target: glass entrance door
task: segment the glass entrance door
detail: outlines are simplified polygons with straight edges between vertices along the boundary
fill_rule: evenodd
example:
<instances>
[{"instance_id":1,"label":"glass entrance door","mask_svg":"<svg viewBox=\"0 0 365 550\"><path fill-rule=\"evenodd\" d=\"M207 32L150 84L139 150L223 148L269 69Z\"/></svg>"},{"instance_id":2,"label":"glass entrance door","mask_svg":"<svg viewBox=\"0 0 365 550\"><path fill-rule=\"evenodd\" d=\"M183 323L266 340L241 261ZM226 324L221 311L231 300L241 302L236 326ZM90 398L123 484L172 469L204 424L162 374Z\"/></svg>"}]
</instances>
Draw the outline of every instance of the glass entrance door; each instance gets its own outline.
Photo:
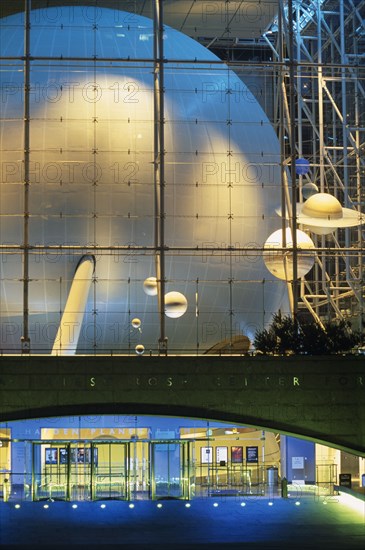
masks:
<instances>
[{"instance_id":1,"label":"glass entrance door","mask_svg":"<svg viewBox=\"0 0 365 550\"><path fill-rule=\"evenodd\" d=\"M119 499L126 500L128 496L128 448L127 443L116 442L104 442L92 443L92 448L93 464L91 482L92 500L104 499Z\"/></svg>"},{"instance_id":2,"label":"glass entrance door","mask_svg":"<svg viewBox=\"0 0 365 550\"><path fill-rule=\"evenodd\" d=\"M149 499L189 499L193 496L194 474L192 451L193 442L189 441L173 440L154 442L136 439L127 441L104 440L100 441L62 441L58 440L33 442L31 457L31 500L84 500L119 499L126 500Z\"/></svg>"},{"instance_id":3,"label":"glass entrance door","mask_svg":"<svg viewBox=\"0 0 365 550\"><path fill-rule=\"evenodd\" d=\"M150 446L149 441L144 441L136 439L130 441L128 444L128 496L127 495L128 500L133 500L150 499Z\"/></svg>"},{"instance_id":4,"label":"glass entrance door","mask_svg":"<svg viewBox=\"0 0 365 550\"><path fill-rule=\"evenodd\" d=\"M151 442L151 499L191 499L192 477L192 472L190 456L190 442L174 441L167 441L163 442Z\"/></svg>"},{"instance_id":5,"label":"glass entrance door","mask_svg":"<svg viewBox=\"0 0 365 550\"><path fill-rule=\"evenodd\" d=\"M69 469L66 462L62 460L63 456L62 451L68 452L68 447L54 441L38 443L32 443L31 464L31 482L30 480L32 500L67 500L69 497Z\"/></svg>"}]
</instances>

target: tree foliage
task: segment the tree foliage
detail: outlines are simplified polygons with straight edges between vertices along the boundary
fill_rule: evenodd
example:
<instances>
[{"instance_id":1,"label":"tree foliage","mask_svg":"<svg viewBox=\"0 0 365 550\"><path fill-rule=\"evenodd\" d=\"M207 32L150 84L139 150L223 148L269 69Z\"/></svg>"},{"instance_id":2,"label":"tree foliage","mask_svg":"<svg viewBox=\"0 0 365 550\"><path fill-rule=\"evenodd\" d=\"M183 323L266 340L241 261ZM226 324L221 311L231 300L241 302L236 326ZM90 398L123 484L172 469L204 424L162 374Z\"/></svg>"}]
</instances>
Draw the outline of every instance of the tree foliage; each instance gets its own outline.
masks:
<instances>
[{"instance_id":1,"label":"tree foliage","mask_svg":"<svg viewBox=\"0 0 365 550\"><path fill-rule=\"evenodd\" d=\"M361 333L357 331L352 331L350 322L343 320L336 320L323 323L324 328L314 320L299 323L290 316L282 316L281 312L274 314L270 328L255 332L254 346L256 350L266 354L304 354L319 355L346 352L360 344L361 340Z\"/></svg>"}]
</instances>

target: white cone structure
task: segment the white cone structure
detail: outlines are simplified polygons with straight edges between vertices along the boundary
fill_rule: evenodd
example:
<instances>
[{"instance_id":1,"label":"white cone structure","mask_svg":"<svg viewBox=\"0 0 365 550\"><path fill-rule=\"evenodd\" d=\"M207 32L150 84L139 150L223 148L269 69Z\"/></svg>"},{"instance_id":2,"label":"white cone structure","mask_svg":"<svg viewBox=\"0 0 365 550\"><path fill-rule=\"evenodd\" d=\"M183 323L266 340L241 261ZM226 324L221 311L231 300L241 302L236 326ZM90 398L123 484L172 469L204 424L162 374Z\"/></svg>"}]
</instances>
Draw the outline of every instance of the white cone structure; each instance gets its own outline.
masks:
<instances>
[{"instance_id":1,"label":"white cone structure","mask_svg":"<svg viewBox=\"0 0 365 550\"><path fill-rule=\"evenodd\" d=\"M76 269L75 273L57 334L54 343L52 351L52 355L75 355L80 334L93 274L95 266L95 260L93 256L84 256L80 261Z\"/></svg>"}]
</instances>

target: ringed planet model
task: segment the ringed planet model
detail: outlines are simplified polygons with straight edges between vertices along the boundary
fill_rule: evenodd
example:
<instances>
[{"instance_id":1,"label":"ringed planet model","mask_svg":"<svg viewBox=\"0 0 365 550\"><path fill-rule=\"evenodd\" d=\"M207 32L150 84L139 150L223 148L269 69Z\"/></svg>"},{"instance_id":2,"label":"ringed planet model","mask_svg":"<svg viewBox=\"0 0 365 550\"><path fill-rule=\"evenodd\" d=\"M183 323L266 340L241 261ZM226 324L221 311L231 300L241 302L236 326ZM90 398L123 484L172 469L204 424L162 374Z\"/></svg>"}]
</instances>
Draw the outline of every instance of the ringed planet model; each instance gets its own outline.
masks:
<instances>
[{"instance_id":1,"label":"ringed planet model","mask_svg":"<svg viewBox=\"0 0 365 550\"><path fill-rule=\"evenodd\" d=\"M315 193L310 195L308 199L303 203L297 203L297 223L302 225L312 232L319 235L325 235L331 233L337 229L354 227L365 223L365 215L358 211L353 209L343 207L337 198L328 193ZM278 208L276 211L280 216L282 211Z\"/></svg>"},{"instance_id":2,"label":"ringed planet model","mask_svg":"<svg viewBox=\"0 0 365 550\"><path fill-rule=\"evenodd\" d=\"M309 228L312 232L319 234L325 234L340 228L347 228L357 226L365 223L365 215L353 209L343 207L337 198L328 193L315 193L303 203L297 205L297 219L298 223L302 224Z\"/></svg>"}]
</instances>

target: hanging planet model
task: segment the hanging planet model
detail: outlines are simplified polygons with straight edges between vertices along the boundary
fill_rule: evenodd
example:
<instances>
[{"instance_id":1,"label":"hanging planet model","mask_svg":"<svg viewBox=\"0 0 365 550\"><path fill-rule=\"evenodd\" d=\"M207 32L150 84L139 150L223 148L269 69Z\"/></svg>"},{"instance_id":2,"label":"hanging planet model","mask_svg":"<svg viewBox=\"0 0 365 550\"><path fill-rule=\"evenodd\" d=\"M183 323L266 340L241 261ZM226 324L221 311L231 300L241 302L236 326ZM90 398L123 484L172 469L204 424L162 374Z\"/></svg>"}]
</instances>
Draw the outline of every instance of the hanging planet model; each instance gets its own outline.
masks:
<instances>
[{"instance_id":1,"label":"hanging planet model","mask_svg":"<svg viewBox=\"0 0 365 550\"><path fill-rule=\"evenodd\" d=\"M283 233L281 229L271 234L265 243L264 248L264 260L267 268L275 277L289 282L293 280L293 241L291 228L287 228L285 231L286 244L285 242L286 251L280 250L283 246ZM315 258L314 252L309 252L315 248L313 241L303 231L297 230L297 246L298 250L297 259L297 272L298 278L304 277L310 271L314 264Z\"/></svg>"}]
</instances>

